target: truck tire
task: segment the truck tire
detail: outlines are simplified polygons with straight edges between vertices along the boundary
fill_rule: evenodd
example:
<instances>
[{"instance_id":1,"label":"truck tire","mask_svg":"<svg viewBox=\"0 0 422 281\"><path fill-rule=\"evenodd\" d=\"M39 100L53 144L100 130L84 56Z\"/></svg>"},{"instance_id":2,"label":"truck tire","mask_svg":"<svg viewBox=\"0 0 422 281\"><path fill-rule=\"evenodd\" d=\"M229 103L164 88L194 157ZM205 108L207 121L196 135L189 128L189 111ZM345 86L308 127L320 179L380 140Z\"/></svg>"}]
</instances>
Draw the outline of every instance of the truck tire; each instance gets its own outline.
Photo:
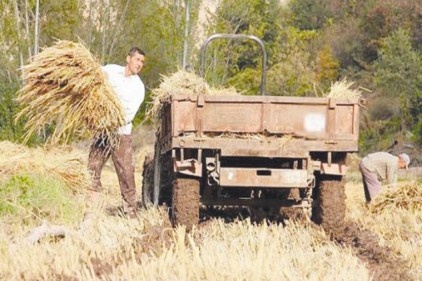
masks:
<instances>
[{"instance_id":1,"label":"truck tire","mask_svg":"<svg viewBox=\"0 0 422 281\"><path fill-rule=\"evenodd\" d=\"M345 201L346 197L344 188L345 182L343 177L328 177L320 179L319 185L314 195L315 203L313 210L312 219L315 223L319 224L323 227L325 231L332 232L336 232L337 229L341 229L344 224L346 206Z\"/></svg>"},{"instance_id":2,"label":"truck tire","mask_svg":"<svg viewBox=\"0 0 422 281\"><path fill-rule=\"evenodd\" d=\"M143 179L142 201L145 207L152 206L160 206L165 204L169 207L171 204L172 184L174 175L173 170L173 163L170 155L166 154L161 156L159 152L156 148L155 154L153 159L146 159L144 166Z\"/></svg>"},{"instance_id":3,"label":"truck tire","mask_svg":"<svg viewBox=\"0 0 422 281\"><path fill-rule=\"evenodd\" d=\"M142 202L144 207L148 207L153 206L154 202L154 193L153 195L154 189L154 158L150 156L147 156L144 163L142 177L143 175L142 186Z\"/></svg>"},{"instance_id":4,"label":"truck tire","mask_svg":"<svg viewBox=\"0 0 422 281\"><path fill-rule=\"evenodd\" d=\"M188 178L176 178L173 182L172 207L171 217L173 226L184 225L188 231L192 229L193 225L198 224L199 218L199 194L200 184L198 179Z\"/></svg>"}]
</instances>

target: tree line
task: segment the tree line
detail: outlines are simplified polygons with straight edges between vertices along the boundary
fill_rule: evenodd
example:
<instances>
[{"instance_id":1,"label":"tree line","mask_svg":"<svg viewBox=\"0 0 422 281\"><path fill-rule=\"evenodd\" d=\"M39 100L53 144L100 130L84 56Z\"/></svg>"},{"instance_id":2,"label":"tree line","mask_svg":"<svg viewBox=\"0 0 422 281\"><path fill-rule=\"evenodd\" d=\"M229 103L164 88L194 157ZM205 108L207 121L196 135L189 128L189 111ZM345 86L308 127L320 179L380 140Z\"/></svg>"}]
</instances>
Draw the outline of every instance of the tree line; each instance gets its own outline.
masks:
<instances>
[{"instance_id":1,"label":"tree line","mask_svg":"<svg viewBox=\"0 0 422 281\"><path fill-rule=\"evenodd\" d=\"M20 140L24 124L14 124L12 120L18 108L13 99L21 84L19 68L30 61L32 56L58 39L84 42L91 52L103 63L123 63L129 46L138 45L147 52L147 61L142 76L148 92L159 85L161 75L167 75L181 68L199 70L201 42L209 35L216 33L245 34L255 35L263 41L268 54L267 85L267 95L320 96L327 92L333 82L345 78L364 89L363 93L368 101L368 108L362 110L360 142L361 152L386 149L394 140L422 145L422 53L422 5L418 1L372 0L363 1L349 0L287 0L247 0L243 1L227 0L206 1L202 0L62 0L5 0L0 3L0 48L4 56L0 57L2 67L0 71L0 139ZM259 94L262 55L259 48L249 42L230 40L210 43L205 64L207 82L216 86L232 86L248 95ZM142 109L137 118L138 122L144 118ZM42 142L43 138L39 137L32 142Z\"/></svg>"}]
</instances>

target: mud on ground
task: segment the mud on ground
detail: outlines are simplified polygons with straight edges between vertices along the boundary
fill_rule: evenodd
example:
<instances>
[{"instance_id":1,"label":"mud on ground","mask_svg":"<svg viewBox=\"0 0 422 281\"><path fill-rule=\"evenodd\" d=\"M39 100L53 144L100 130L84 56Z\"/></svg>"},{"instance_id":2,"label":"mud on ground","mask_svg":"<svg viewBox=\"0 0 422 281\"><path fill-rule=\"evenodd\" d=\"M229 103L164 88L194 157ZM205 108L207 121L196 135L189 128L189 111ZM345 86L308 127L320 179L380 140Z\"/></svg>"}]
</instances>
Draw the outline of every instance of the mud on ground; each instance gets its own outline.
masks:
<instances>
[{"instance_id":1,"label":"mud on ground","mask_svg":"<svg viewBox=\"0 0 422 281\"><path fill-rule=\"evenodd\" d=\"M373 275L373 281L412 280L408 273L409 269L404 261L395 256L392 250L386 247L380 246L379 238L372 232L363 228L356 223L348 220L345 225L331 231L330 234L332 240L345 247L351 247L355 254L362 260Z\"/></svg>"},{"instance_id":2,"label":"mud on ground","mask_svg":"<svg viewBox=\"0 0 422 281\"><path fill-rule=\"evenodd\" d=\"M374 281L409 280L413 280L409 273L410 270L404 261L396 257L392 249L380 245L380 241L377 235L369 230L365 229L357 223L353 221L348 221L334 229L325 229L325 231L334 242L343 247L349 247L356 255L367 267L371 273ZM201 211L201 222L199 227L206 227L210 218L222 218L226 223L230 223L236 220L249 218L250 214L247 208L227 207L229 208L214 208ZM284 213L279 216L266 221L269 223L280 223L284 224L286 219L290 220L291 213ZM310 224L314 227L321 227L311 222L302 218L299 220L304 224ZM296 221L299 217L294 213L291 218Z\"/></svg>"}]
</instances>

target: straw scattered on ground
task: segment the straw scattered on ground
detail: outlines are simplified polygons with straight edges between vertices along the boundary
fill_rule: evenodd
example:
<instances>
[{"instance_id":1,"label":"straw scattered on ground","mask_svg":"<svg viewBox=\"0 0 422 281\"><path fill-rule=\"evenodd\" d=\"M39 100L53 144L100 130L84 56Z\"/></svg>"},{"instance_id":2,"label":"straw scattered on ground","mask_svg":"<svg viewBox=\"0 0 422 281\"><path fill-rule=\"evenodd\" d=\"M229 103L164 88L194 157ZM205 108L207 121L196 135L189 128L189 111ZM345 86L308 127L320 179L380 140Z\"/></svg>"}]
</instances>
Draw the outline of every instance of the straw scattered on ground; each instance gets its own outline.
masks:
<instances>
[{"instance_id":1,"label":"straw scattered on ground","mask_svg":"<svg viewBox=\"0 0 422 281\"><path fill-rule=\"evenodd\" d=\"M17 101L22 105L21 111L17 114L16 119L27 118L25 129L27 130L25 141L35 134L39 134L47 127L52 131L48 141L52 143L59 143L68 141L72 137L76 136L83 137L93 137L99 134L105 134L109 136L112 142L118 140L114 133L123 123L123 116L120 102L109 85L98 61L83 44L64 40L56 42L53 46L46 48L33 58L31 62L22 68L24 85L18 93Z\"/></svg>"},{"instance_id":2,"label":"straw scattered on ground","mask_svg":"<svg viewBox=\"0 0 422 281\"><path fill-rule=\"evenodd\" d=\"M23 145L12 143L8 141L0 142L0 173L2 177L25 173L32 173L52 175L62 180L74 191L85 189L90 186L90 176L86 166L85 156L78 152L73 152L69 147L65 153L66 147L57 147L49 149L40 147L36 148L29 148Z\"/></svg>"}]
</instances>

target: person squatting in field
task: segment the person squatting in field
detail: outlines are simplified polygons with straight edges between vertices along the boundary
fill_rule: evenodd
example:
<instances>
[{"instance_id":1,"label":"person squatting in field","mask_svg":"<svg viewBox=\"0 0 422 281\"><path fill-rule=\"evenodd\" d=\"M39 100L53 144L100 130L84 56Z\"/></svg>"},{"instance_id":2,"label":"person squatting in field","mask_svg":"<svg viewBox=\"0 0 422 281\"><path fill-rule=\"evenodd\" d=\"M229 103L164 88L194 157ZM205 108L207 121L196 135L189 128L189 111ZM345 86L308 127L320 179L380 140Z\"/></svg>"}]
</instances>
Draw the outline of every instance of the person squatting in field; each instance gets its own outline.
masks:
<instances>
[{"instance_id":1,"label":"person squatting in field","mask_svg":"<svg viewBox=\"0 0 422 281\"><path fill-rule=\"evenodd\" d=\"M366 201L369 204L381 191L381 182L386 181L389 188L395 185L397 181L397 173L399 169L407 169L410 162L410 158L407 154L403 153L396 156L386 152L376 152L366 156L360 161L359 166L362 176Z\"/></svg>"},{"instance_id":2,"label":"person squatting in field","mask_svg":"<svg viewBox=\"0 0 422 281\"><path fill-rule=\"evenodd\" d=\"M117 133L119 136L119 146L111 145L109 141L104 137L99 137L94 139L89 151L88 166L92 176L92 187L90 199L95 201L102 189L101 178L101 172L107 160L111 157L117 174L124 205L124 211L130 218L136 218L136 189L134 172L135 168L134 165L132 141L132 122L145 97L145 87L138 74L142 70L145 60L145 55L144 51L137 47L132 47L129 52L126 58L126 66L122 66L114 64L109 64L101 67L114 91L121 103L124 115L124 125L118 129Z\"/></svg>"}]
</instances>

